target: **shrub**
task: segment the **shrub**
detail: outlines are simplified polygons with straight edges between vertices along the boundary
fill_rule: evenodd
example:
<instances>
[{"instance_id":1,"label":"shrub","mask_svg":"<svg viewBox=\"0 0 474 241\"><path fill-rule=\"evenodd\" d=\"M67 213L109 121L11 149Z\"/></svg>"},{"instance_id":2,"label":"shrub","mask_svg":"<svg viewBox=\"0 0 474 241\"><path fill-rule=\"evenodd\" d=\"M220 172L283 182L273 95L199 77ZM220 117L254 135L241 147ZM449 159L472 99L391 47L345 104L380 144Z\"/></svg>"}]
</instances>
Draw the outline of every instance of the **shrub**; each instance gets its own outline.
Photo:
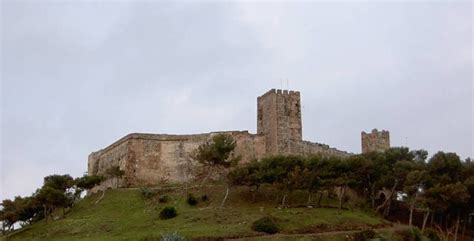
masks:
<instances>
[{"instance_id":1,"label":"shrub","mask_svg":"<svg viewBox=\"0 0 474 241\"><path fill-rule=\"evenodd\" d=\"M373 230L363 230L365 231L361 231L354 234L354 241L364 241L369 240L375 238L376 234Z\"/></svg>"},{"instance_id":2,"label":"shrub","mask_svg":"<svg viewBox=\"0 0 474 241\"><path fill-rule=\"evenodd\" d=\"M76 185L79 188L88 190L100 184L105 179L103 176L91 175L84 175L83 177L77 178L75 179Z\"/></svg>"},{"instance_id":3,"label":"shrub","mask_svg":"<svg viewBox=\"0 0 474 241\"><path fill-rule=\"evenodd\" d=\"M169 219L173 218L177 216L177 212L175 208L173 207L168 206L161 210L160 215L160 219Z\"/></svg>"},{"instance_id":4,"label":"shrub","mask_svg":"<svg viewBox=\"0 0 474 241\"><path fill-rule=\"evenodd\" d=\"M161 240L164 241L184 241L185 239L184 237L180 235L176 232L172 233L169 233L161 234Z\"/></svg>"},{"instance_id":5,"label":"shrub","mask_svg":"<svg viewBox=\"0 0 474 241\"><path fill-rule=\"evenodd\" d=\"M190 206L194 206L197 205L198 201L194 196L193 194L188 194L187 201L187 202Z\"/></svg>"},{"instance_id":6,"label":"shrub","mask_svg":"<svg viewBox=\"0 0 474 241\"><path fill-rule=\"evenodd\" d=\"M441 241L441 238L439 236L437 231L433 229L429 228L425 230L424 233L427 238L432 241Z\"/></svg>"},{"instance_id":7,"label":"shrub","mask_svg":"<svg viewBox=\"0 0 474 241\"><path fill-rule=\"evenodd\" d=\"M422 236L420 229L416 227L411 229L413 230L412 231L414 235L415 239L415 241L422 241L423 237L422 239L423 234Z\"/></svg>"},{"instance_id":8,"label":"shrub","mask_svg":"<svg viewBox=\"0 0 474 241\"><path fill-rule=\"evenodd\" d=\"M169 200L169 196L165 195L161 196L159 198L159 203L167 203Z\"/></svg>"},{"instance_id":9,"label":"shrub","mask_svg":"<svg viewBox=\"0 0 474 241\"><path fill-rule=\"evenodd\" d=\"M206 195L202 195L201 198L201 200L202 202L206 202L210 200L209 199L208 195L204 194Z\"/></svg>"},{"instance_id":10,"label":"shrub","mask_svg":"<svg viewBox=\"0 0 474 241\"><path fill-rule=\"evenodd\" d=\"M146 187L142 187L141 189L140 187L140 192L143 198L147 199L151 199L152 198L156 195L156 191L155 191L151 189Z\"/></svg>"},{"instance_id":11,"label":"shrub","mask_svg":"<svg viewBox=\"0 0 474 241\"><path fill-rule=\"evenodd\" d=\"M400 230L396 232L402 239L404 241L420 241L422 240L422 236L420 230L417 228L409 228L401 230Z\"/></svg>"},{"instance_id":12,"label":"shrub","mask_svg":"<svg viewBox=\"0 0 474 241\"><path fill-rule=\"evenodd\" d=\"M259 232L264 232L269 234L273 234L279 232L279 228L273 218L269 217L265 217L261 218L252 223L252 230Z\"/></svg>"}]
</instances>

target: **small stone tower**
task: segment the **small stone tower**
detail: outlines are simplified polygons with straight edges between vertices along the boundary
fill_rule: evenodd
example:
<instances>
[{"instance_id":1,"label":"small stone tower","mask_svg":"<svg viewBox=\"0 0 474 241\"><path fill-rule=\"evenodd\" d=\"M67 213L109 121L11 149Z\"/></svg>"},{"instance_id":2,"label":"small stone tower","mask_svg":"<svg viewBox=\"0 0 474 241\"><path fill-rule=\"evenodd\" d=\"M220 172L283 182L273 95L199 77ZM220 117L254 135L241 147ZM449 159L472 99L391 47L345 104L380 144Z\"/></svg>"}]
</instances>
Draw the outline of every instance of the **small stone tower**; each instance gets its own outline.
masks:
<instances>
[{"instance_id":1,"label":"small stone tower","mask_svg":"<svg viewBox=\"0 0 474 241\"><path fill-rule=\"evenodd\" d=\"M257 133L265 136L265 141L266 143L265 150L267 154L295 154L300 153L300 144L302 140L301 104L300 99L300 92L296 91L280 90L271 89L271 90L257 98L258 111L257 118Z\"/></svg>"},{"instance_id":2,"label":"small stone tower","mask_svg":"<svg viewBox=\"0 0 474 241\"><path fill-rule=\"evenodd\" d=\"M382 152L390 148L390 141L389 132L384 130L380 131L376 130L378 129L373 129L371 133L367 133L363 131L362 130L361 137L362 149L362 153L377 152Z\"/></svg>"}]
</instances>

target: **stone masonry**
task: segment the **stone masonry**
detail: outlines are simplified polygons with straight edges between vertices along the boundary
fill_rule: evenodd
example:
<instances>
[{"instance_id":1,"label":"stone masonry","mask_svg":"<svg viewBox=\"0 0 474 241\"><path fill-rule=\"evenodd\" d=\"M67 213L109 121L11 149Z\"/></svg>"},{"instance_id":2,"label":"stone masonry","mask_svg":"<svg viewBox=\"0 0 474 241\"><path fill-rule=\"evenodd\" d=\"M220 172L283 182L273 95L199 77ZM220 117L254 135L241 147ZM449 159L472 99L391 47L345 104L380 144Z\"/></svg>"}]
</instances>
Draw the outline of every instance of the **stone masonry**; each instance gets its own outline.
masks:
<instances>
[{"instance_id":1,"label":"stone masonry","mask_svg":"<svg viewBox=\"0 0 474 241\"><path fill-rule=\"evenodd\" d=\"M257 130L257 134L265 136L266 149L266 153L271 154L301 154L302 130L301 113L300 92L289 91L285 90L271 90L256 99L258 104Z\"/></svg>"},{"instance_id":2,"label":"stone masonry","mask_svg":"<svg viewBox=\"0 0 474 241\"><path fill-rule=\"evenodd\" d=\"M194 164L192 157L193 152L202 144L212 139L214 135L224 133L233 136L237 144L233 154L241 157L241 163L269 156L283 154L307 155L314 154L331 155L346 157L352 154L325 145L302 140L302 129L300 92L296 91L278 90L273 89L257 98L257 134L252 134L247 131L224 131L199 134L184 135L150 134L133 133L129 134L103 149L90 154L88 160L88 175L103 175L108 168L118 165L125 173L124 177L117 182L104 182L110 187L123 187L153 185L164 182L173 182L177 183L185 181L192 177L192 171ZM388 133L382 132L382 141L377 137L373 137L373 133L364 139L364 132L362 138L363 142L369 150L376 148L384 148L388 145Z\"/></svg>"},{"instance_id":3,"label":"stone masonry","mask_svg":"<svg viewBox=\"0 0 474 241\"><path fill-rule=\"evenodd\" d=\"M113 166L119 166L121 170L125 170L125 186L137 186L155 184L163 182L181 182L185 181L190 177L192 165L191 154L200 145L211 139L215 135L221 133L232 135L237 145L235 151L236 154L241 156L241 162L247 162L253 159L258 159L264 156L265 150L264 140L262 136L251 134L246 131L229 131L227 132L216 132L204 134L186 135L144 134L135 133L127 135L106 148L97 152L94 152L89 155L88 168L88 174L104 174L107 169Z\"/></svg>"},{"instance_id":4,"label":"stone masonry","mask_svg":"<svg viewBox=\"0 0 474 241\"><path fill-rule=\"evenodd\" d=\"M362 153L377 152L382 152L390 148L390 141L389 132L384 130L380 131L376 130L378 129L373 129L371 133L362 132L361 135Z\"/></svg>"}]
</instances>

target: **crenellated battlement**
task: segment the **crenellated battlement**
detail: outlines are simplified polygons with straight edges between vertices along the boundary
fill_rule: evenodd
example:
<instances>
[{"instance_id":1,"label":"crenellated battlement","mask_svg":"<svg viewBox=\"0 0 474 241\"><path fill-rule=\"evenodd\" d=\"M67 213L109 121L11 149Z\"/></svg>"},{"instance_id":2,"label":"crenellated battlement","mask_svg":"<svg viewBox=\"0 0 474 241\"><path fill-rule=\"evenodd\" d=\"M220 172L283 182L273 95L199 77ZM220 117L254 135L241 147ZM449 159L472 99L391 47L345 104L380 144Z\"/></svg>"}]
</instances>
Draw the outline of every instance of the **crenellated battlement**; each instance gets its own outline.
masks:
<instances>
[{"instance_id":1,"label":"crenellated battlement","mask_svg":"<svg viewBox=\"0 0 474 241\"><path fill-rule=\"evenodd\" d=\"M369 133L367 133L364 131L360 132L364 135L375 135L384 136L389 135L389 131L385 130L378 131L376 128L374 129Z\"/></svg>"},{"instance_id":2,"label":"crenellated battlement","mask_svg":"<svg viewBox=\"0 0 474 241\"><path fill-rule=\"evenodd\" d=\"M262 95L257 98L262 98L273 94L281 96L285 96L300 97L300 92L298 91L289 90L277 89L271 89Z\"/></svg>"},{"instance_id":3,"label":"crenellated battlement","mask_svg":"<svg viewBox=\"0 0 474 241\"><path fill-rule=\"evenodd\" d=\"M272 89L258 98L257 133L264 136L266 140L266 149L268 153L275 154L295 154L299 152L299 144L302 140L302 130L301 113L300 94L298 91L294 91L278 89Z\"/></svg>"},{"instance_id":4,"label":"crenellated battlement","mask_svg":"<svg viewBox=\"0 0 474 241\"><path fill-rule=\"evenodd\" d=\"M117 166L124 171L125 177L119 182L108 182L112 188L131 186L142 186L166 182L183 182L192 177L192 168L194 167L193 154L199 146L211 140L213 136L224 133L232 136L236 142L236 147L233 154L241 157L241 163L274 155L312 155L316 154L343 157L347 157L353 154L332 147L325 144L309 142L302 139L301 101L299 91L276 89L272 89L257 98L257 134L253 134L246 131L221 131L198 134L186 134L182 135L164 134L130 133L106 147L90 154L88 160L88 174L93 175L103 175L110 167ZM361 132L363 152L386 150L390 145L388 131L374 129L371 133Z\"/></svg>"},{"instance_id":5,"label":"crenellated battlement","mask_svg":"<svg viewBox=\"0 0 474 241\"><path fill-rule=\"evenodd\" d=\"M377 152L381 152L386 150L390 148L390 136L389 131L384 130L380 131L376 130L378 129L373 129L369 134L364 131L361 132L361 137L362 153Z\"/></svg>"},{"instance_id":6,"label":"crenellated battlement","mask_svg":"<svg viewBox=\"0 0 474 241\"><path fill-rule=\"evenodd\" d=\"M353 154L345 151L339 150L326 144L310 142L311 141L303 141L302 140L301 145L302 150L301 151L302 155L310 155L319 154L328 155L332 155L340 157L347 157Z\"/></svg>"}]
</instances>

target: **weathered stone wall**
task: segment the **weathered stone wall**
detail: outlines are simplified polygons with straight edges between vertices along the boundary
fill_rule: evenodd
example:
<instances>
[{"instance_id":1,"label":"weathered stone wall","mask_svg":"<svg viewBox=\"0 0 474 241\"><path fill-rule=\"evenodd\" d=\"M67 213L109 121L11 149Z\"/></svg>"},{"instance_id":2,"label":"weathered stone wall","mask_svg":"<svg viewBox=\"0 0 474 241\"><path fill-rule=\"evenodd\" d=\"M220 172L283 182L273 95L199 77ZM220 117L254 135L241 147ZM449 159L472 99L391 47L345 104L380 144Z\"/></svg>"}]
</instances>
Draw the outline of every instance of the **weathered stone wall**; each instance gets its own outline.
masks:
<instances>
[{"instance_id":1,"label":"weathered stone wall","mask_svg":"<svg viewBox=\"0 0 474 241\"><path fill-rule=\"evenodd\" d=\"M96 174L100 175L104 174L106 170L112 166L118 165L120 169L125 171L123 186L134 186L151 185L166 182L182 182L191 177L192 167L194 164L191 158L192 153L202 144L211 139L213 135L220 133L224 133L232 135L236 141L237 145L234 154L242 157L241 163L260 158L265 154L265 146L264 137L250 134L246 131L232 131L230 132L216 132L203 134L189 135L171 135L149 134L131 134L126 136L103 150L92 153L89 157L88 172L92 175Z\"/></svg>"},{"instance_id":2,"label":"weathered stone wall","mask_svg":"<svg viewBox=\"0 0 474 241\"><path fill-rule=\"evenodd\" d=\"M307 141L302 141L300 144L301 150L301 154L304 155L312 155L316 154L329 155L340 157L347 157L353 154L343 151L342 151L325 144L315 143Z\"/></svg>"},{"instance_id":3,"label":"weathered stone wall","mask_svg":"<svg viewBox=\"0 0 474 241\"><path fill-rule=\"evenodd\" d=\"M296 91L280 90L273 89L258 98L257 133L265 136L267 148L266 146L267 154L299 154L301 150L300 144L302 140L301 104L300 101L300 92Z\"/></svg>"},{"instance_id":4,"label":"weathered stone wall","mask_svg":"<svg viewBox=\"0 0 474 241\"><path fill-rule=\"evenodd\" d=\"M125 170L129 153L128 144L126 140L127 136L117 141L108 147L104 149L90 154L88 160L88 173L92 173L96 174L103 175L107 169L113 166L119 166L121 170Z\"/></svg>"},{"instance_id":5,"label":"weathered stone wall","mask_svg":"<svg viewBox=\"0 0 474 241\"><path fill-rule=\"evenodd\" d=\"M270 153L277 154L277 126L276 97L275 90L273 89L263 95L257 98L257 106L258 110L257 119L257 133L264 136L266 145L265 144L265 149L266 153Z\"/></svg>"},{"instance_id":6,"label":"weathered stone wall","mask_svg":"<svg viewBox=\"0 0 474 241\"><path fill-rule=\"evenodd\" d=\"M361 135L362 153L377 152L382 152L390 148L390 141L389 132L384 130L380 131L376 130L378 129L373 129L371 133L362 132Z\"/></svg>"},{"instance_id":7,"label":"weathered stone wall","mask_svg":"<svg viewBox=\"0 0 474 241\"><path fill-rule=\"evenodd\" d=\"M310 155L315 154L332 155L342 157L346 157L352 154L325 145L302 140L301 105L299 92L273 89L258 98L257 134L251 134L247 131L229 131L190 135L142 134L129 134L104 149L90 154L88 161L88 173L102 175L112 166L119 166L121 170L125 171L125 176L121 181L107 180L102 188L113 187L155 185L162 182L182 182L191 178L195 164L191 158L194 151L202 144L211 139L213 135L224 133L232 135L238 144L233 154L241 156L241 163L267 156L282 154ZM370 134L362 133L362 148L364 153L373 150L384 150L389 148L389 134L385 131L379 132L375 130Z\"/></svg>"}]
</instances>

